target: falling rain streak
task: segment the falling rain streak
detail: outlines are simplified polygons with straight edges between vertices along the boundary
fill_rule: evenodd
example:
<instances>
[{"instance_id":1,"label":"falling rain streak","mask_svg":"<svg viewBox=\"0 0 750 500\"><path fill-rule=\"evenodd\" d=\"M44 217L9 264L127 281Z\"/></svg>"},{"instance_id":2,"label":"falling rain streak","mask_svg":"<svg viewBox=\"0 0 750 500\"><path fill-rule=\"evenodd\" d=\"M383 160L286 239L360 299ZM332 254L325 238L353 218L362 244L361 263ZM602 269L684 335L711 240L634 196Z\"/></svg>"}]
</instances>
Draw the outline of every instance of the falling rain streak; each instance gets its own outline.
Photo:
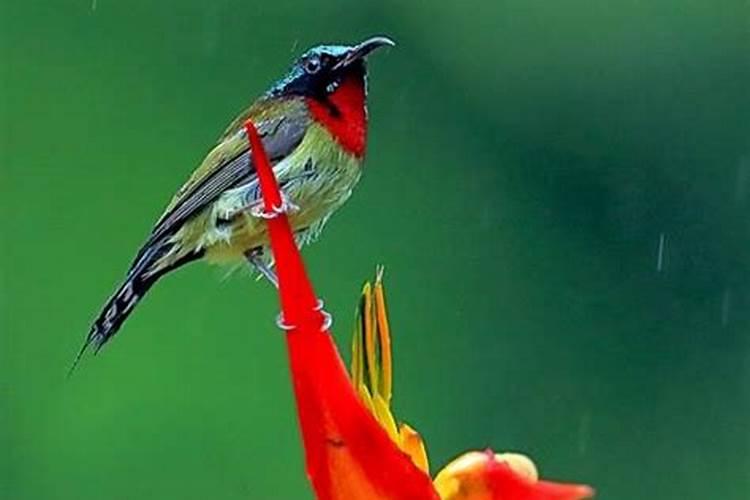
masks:
<instances>
[{"instance_id":1,"label":"falling rain streak","mask_svg":"<svg viewBox=\"0 0 750 500\"><path fill-rule=\"evenodd\" d=\"M658 272L662 272L664 265L664 256L666 244L666 238L665 233L660 233L659 238L657 257L656 270Z\"/></svg>"}]
</instances>

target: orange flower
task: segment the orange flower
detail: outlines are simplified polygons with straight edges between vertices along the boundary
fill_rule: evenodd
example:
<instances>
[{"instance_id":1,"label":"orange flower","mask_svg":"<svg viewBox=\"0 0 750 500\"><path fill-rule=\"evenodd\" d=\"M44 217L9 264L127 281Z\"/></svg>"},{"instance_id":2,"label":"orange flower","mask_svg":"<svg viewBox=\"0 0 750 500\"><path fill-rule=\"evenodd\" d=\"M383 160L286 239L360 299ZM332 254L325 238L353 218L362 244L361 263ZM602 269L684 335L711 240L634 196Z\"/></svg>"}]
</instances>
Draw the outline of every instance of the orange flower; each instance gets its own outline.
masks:
<instances>
[{"instance_id":1,"label":"orange flower","mask_svg":"<svg viewBox=\"0 0 750 500\"><path fill-rule=\"evenodd\" d=\"M573 500L591 497L594 491L586 485L565 484L543 481L539 481L536 468L532 461L524 455L511 453L496 454L488 450L484 452L475 451L466 453L449 464L435 478L434 485L443 500Z\"/></svg>"},{"instance_id":2,"label":"orange flower","mask_svg":"<svg viewBox=\"0 0 750 500\"><path fill-rule=\"evenodd\" d=\"M254 125L247 121L246 130L261 187L273 253L277 268L283 323L288 331L286 340L304 447L307 473L319 500L435 500L439 499L428 477L400 450L359 400L327 328L326 316L307 276L286 215L279 208L284 205L270 165Z\"/></svg>"},{"instance_id":3,"label":"orange flower","mask_svg":"<svg viewBox=\"0 0 750 500\"><path fill-rule=\"evenodd\" d=\"M380 272L373 287L367 283L363 292L353 347L352 381L348 375L328 330L329 320L307 276L287 218L281 209L284 204L266 154L254 125L248 121L245 126L261 188L273 254L277 267L282 315L282 327L288 331L286 338L291 371L305 453L307 473L319 500L526 500L573 500L590 496L591 488L574 485L562 485L537 481L533 463L526 458L489 454L468 454L450 464L437 476L434 485L430 479L426 451L420 435L406 424L397 424L390 409L392 374L390 337Z\"/></svg>"},{"instance_id":4,"label":"orange flower","mask_svg":"<svg viewBox=\"0 0 750 500\"><path fill-rule=\"evenodd\" d=\"M423 440L413 428L406 424L397 422L390 409L393 383L390 330L387 314L381 268L377 273L374 285L365 283L359 304L352 349L352 380L361 399L395 443L424 473L429 474L428 458ZM442 500L574 500L593 496L593 491L587 486L539 481L536 467L532 461L524 455L513 453L496 454L489 450L483 452L475 451L466 453L453 461L438 473L433 484Z\"/></svg>"}]
</instances>

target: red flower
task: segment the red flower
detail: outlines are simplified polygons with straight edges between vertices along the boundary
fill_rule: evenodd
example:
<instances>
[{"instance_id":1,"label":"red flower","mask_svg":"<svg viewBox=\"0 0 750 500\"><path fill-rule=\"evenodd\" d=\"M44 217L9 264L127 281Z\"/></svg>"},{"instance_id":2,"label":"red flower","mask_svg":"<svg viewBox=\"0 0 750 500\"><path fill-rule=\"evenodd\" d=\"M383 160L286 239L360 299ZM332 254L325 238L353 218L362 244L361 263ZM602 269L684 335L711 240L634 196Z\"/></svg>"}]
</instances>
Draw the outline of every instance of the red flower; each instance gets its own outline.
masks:
<instances>
[{"instance_id":1,"label":"red flower","mask_svg":"<svg viewBox=\"0 0 750 500\"><path fill-rule=\"evenodd\" d=\"M353 350L352 381L347 373L328 329L327 318L307 276L287 218L283 211L284 204L270 165L254 125L247 121L246 129L262 192L272 249L277 268L283 327L287 330L286 340L305 453L307 473L319 500L360 500L379 499L402 500L559 500L574 500L590 496L593 492L587 486L566 485L537 481L535 468L530 459L474 452L454 461L437 476L434 487L429 475L426 451L419 434L406 424L397 424L390 410L392 383L390 337L380 272L373 288L368 282L363 292Z\"/></svg>"},{"instance_id":2,"label":"red flower","mask_svg":"<svg viewBox=\"0 0 750 500\"><path fill-rule=\"evenodd\" d=\"M324 328L326 319L307 276L288 221L284 214L268 219L272 250L277 268L283 320L289 329L286 339L305 452L307 472L319 500L390 499L396 500L439 499L429 479L395 444L358 398L329 332ZM268 160L253 124L247 121L246 128L259 178L266 212L271 215L282 206L282 199Z\"/></svg>"}]
</instances>

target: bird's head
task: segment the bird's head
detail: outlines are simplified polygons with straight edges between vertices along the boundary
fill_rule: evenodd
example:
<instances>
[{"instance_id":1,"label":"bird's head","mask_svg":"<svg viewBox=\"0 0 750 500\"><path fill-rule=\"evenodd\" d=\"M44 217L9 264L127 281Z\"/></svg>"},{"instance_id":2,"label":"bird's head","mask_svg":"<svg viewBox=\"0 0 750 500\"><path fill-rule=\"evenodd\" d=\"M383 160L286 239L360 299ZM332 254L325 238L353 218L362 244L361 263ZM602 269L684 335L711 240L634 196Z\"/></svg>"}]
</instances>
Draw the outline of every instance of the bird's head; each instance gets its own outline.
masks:
<instances>
[{"instance_id":1,"label":"bird's head","mask_svg":"<svg viewBox=\"0 0 750 500\"><path fill-rule=\"evenodd\" d=\"M281 80L269 91L269 95L274 97L289 96L299 96L322 100L334 93L344 81L352 77L360 80L363 85L366 74L365 58L378 48L396 45L393 41L385 37L373 37L353 46L341 45L321 45L311 48L295 61L286 77Z\"/></svg>"},{"instance_id":2,"label":"bird's head","mask_svg":"<svg viewBox=\"0 0 750 500\"><path fill-rule=\"evenodd\" d=\"M287 76L272 87L267 94L267 98L302 98L306 100L311 113L315 120L323 124L342 145L351 152L360 156L364 153L366 134L366 57L378 48L396 45L388 38L379 36L370 38L356 45L322 45L312 48L302 55L292 66Z\"/></svg>"}]
</instances>

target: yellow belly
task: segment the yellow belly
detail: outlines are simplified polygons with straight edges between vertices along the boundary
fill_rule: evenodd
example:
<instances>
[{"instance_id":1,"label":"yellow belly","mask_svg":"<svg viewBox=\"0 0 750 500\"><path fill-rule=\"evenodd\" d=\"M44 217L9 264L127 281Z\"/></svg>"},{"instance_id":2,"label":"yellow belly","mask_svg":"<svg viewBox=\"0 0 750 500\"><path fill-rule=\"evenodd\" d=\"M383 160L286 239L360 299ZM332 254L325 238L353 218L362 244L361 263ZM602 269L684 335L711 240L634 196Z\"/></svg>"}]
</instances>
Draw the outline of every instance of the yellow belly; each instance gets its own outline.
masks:
<instances>
[{"instance_id":1,"label":"yellow belly","mask_svg":"<svg viewBox=\"0 0 750 500\"><path fill-rule=\"evenodd\" d=\"M280 183L289 182L284 188L284 195L300 209L289 214L291 225L298 235L301 245L315 239L329 217L348 199L360 176L361 159L347 153L335 143L329 132L315 123L310 128L301 143L290 156L274 166L274 172ZM266 225L264 220L253 217L239 201L246 192L239 188L222 197L202 215L202 221L196 221L193 239L195 247L205 249L205 260L216 263L229 263L244 259L244 254L248 251L268 244ZM257 189L254 184L245 189ZM224 218L230 213L229 222Z\"/></svg>"}]
</instances>

